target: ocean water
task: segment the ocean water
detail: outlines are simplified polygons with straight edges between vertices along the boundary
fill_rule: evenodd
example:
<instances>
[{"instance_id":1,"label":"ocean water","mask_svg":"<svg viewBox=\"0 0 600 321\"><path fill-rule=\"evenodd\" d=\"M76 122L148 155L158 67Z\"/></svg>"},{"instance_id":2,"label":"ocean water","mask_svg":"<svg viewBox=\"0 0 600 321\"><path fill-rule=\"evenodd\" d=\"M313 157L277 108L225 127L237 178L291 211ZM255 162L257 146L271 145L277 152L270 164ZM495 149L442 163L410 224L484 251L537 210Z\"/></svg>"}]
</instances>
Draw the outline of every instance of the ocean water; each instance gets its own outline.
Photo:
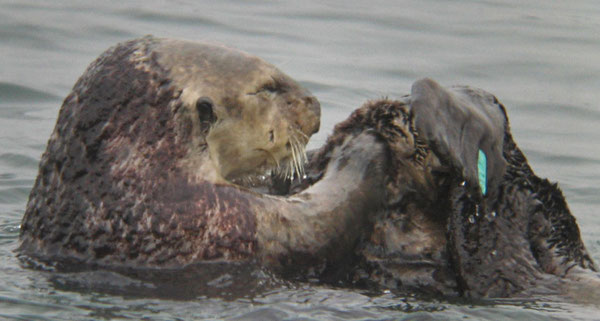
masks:
<instances>
[{"instance_id":1,"label":"ocean water","mask_svg":"<svg viewBox=\"0 0 600 321\"><path fill-rule=\"evenodd\" d=\"M13 252L18 243L18 230L30 189L37 174L37 165L55 122L61 102L88 64L107 48L120 41L146 35L221 42L259 56L272 63L310 89L322 103L322 129L310 141L310 147L321 146L334 125L370 98L397 97L409 92L412 81L429 76L446 85L466 84L492 91L508 108L513 133L537 174L559 182L580 225L583 238L594 259L600 263L600 217L595 209L600 203L600 49L600 2L593 0L554 1L480 0L322 1L308 0L296 3L281 1L58 1L0 0L0 319L31 320L83 320L114 319L183 320L190 319L277 320L339 319L343 320L512 319L542 320L553 319L594 319L600 314L599 302L575 303L553 298L475 302L406 297L391 293L376 294L308 283L279 282L263 272L245 269L220 275L218 266L207 285L194 279L194 270L156 284L149 275L137 279L105 271L60 273L23 267Z\"/></svg>"}]
</instances>

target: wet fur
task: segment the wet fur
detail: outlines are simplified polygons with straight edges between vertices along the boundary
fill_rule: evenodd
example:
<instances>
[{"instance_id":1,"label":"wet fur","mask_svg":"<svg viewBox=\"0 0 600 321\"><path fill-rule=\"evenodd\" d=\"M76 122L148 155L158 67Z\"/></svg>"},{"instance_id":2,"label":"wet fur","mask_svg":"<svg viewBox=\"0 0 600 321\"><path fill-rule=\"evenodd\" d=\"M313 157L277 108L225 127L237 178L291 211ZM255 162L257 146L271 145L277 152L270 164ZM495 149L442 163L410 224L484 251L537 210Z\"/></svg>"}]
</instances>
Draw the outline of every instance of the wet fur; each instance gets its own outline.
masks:
<instances>
[{"instance_id":1,"label":"wet fur","mask_svg":"<svg viewBox=\"0 0 600 321\"><path fill-rule=\"evenodd\" d=\"M585 248L576 221L569 209L562 193L557 185L535 175L513 139L504 106L492 94L466 87L455 87L459 93L471 95L494 113L504 134L489 141L490 146L502 145L501 159L495 160L496 164L503 164L489 187L492 192L484 196L472 186L479 186L467 177L473 170L465 168L474 165L447 154L448 147L458 149L463 147L452 145L441 148L434 140L441 136L428 136L417 129L414 121L417 114L423 115L421 110L414 108L411 95L395 101L385 99L369 102L353 112L348 119L338 124L324 147L310 153L310 161L307 167L308 180L292 183L291 190L296 192L319 180L323 169L332 159L330 152L348 136L363 132L373 133L386 148L388 158L391 164L383 184L386 192L383 212L377 215L355 250L356 265L346 277L348 282L365 286L390 288L405 292L440 295L459 295L472 298L524 296L561 293L566 290L564 281L571 271L598 271ZM447 90L434 83L435 90Z\"/></svg>"},{"instance_id":2,"label":"wet fur","mask_svg":"<svg viewBox=\"0 0 600 321\"><path fill-rule=\"evenodd\" d=\"M40 172L31 193L22 224L19 253L24 257L49 262L67 262L109 268L178 268L197 263L245 261L269 267L285 276L287 272L304 274L317 266L335 266L351 254L365 229L379 211L383 193L382 181L389 164L383 146L372 134L360 132L350 135L330 151L331 159L318 182L296 195L283 197L263 195L234 184L220 174L260 167L267 161L293 159L298 177L304 140L318 129L319 104L307 91L260 59L236 51L197 44L147 37L118 45L110 49L88 68L62 106L55 130L40 163ZM259 159L247 156L258 148L266 149ZM237 76L237 67L254 72ZM265 120L257 124L256 115L265 115ZM237 168L224 168L223 161ZM237 135L232 128L249 135ZM222 74L231 72L235 79Z\"/></svg>"},{"instance_id":3,"label":"wet fur","mask_svg":"<svg viewBox=\"0 0 600 321\"><path fill-rule=\"evenodd\" d=\"M177 166L177 161L185 158L188 152L185 146L195 138L191 120L176 121L185 111L180 96L167 74L154 59L131 64L129 57L142 50L149 50L143 44L133 41L109 50L90 66L85 75L75 85L73 91L65 100L60 112L56 127L40 163L40 173L32 190L21 230L21 252L56 259L71 257L99 263L133 265L176 265L195 260L221 258L237 259L247 257L255 251L255 222L250 212L247 198L236 196L236 188L209 184L192 184L183 170ZM200 138L198 149L206 149L205 139ZM170 213L175 213L180 217L175 221ZM148 51L145 56L153 58Z\"/></svg>"},{"instance_id":4,"label":"wet fur","mask_svg":"<svg viewBox=\"0 0 600 321\"><path fill-rule=\"evenodd\" d=\"M458 144L444 138L442 149L436 140L441 136L427 134L440 130L441 125L452 127L454 123L426 125L439 127L433 131L417 127L416 137L428 146L425 150L437 157L444 166L437 164L426 179L436 192L422 188L425 195L403 191L401 201L388 206L386 213L375 224L375 229L362 248L369 282L377 281L384 286L414 292L448 295L454 293L473 298L488 297L505 297L565 292L563 280L571 270L598 271L585 248L576 221L569 209L562 193L557 185L536 176L512 138L505 107L492 95L478 89L457 87L447 91L429 79L417 83L433 83L433 93L444 91L443 96L464 95L481 106L468 108L485 108L494 119L504 119L498 124L505 134L498 137L480 129L484 127L473 123L480 119L472 116L468 121L472 124L461 128L463 137L488 136L482 146L489 158L502 157L497 160L488 160L494 175L488 182L490 192L484 196L473 186L479 186L471 177L473 162L460 160L460 149L473 147ZM423 115L422 106L414 105L411 97L404 97L410 106L408 118ZM502 156L494 156L493 148L499 144L502 148ZM449 107L447 113L461 113ZM444 117L444 111L438 111L438 117ZM396 176L405 168L400 166ZM459 151L458 158L452 154Z\"/></svg>"},{"instance_id":5,"label":"wet fur","mask_svg":"<svg viewBox=\"0 0 600 321\"><path fill-rule=\"evenodd\" d=\"M451 245L449 249L458 276L459 292L468 297L504 297L516 295L528 295L562 291L559 278L565 277L574 268L597 272L597 267L587 252L581 238L579 229L557 184L536 176L510 134L507 121L507 130L504 137L503 157L507 162L507 169L500 184L498 199L485 199L480 202L474 201L464 187L455 182L451 192L452 209L449 220L448 236ZM504 107L498 103L498 107L505 111Z\"/></svg>"},{"instance_id":6,"label":"wet fur","mask_svg":"<svg viewBox=\"0 0 600 321\"><path fill-rule=\"evenodd\" d=\"M92 64L63 103L55 129L40 163L40 173L33 187L22 225L20 253L48 260L75 259L107 266L181 266L195 262L222 260L256 260L283 272L301 265L301 274L311 270L317 278L417 292L474 297L503 297L556 288L557 280L573 269L597 270L580 239L579 230L557 186L535 176L511 136L504 107L490 94L460 89L488 108L491 104L504 117L503 136L493 135L483 127L465 127L461 122L476 121L480 118L462 118L442 124L422 120L428 99L445 90L428 79L417 83L428 89L416 105L409 96L396 101L386 99L367 103L336 127L324 147L310 154L305 179L277 186L279 194L295 194L290 198L264 196L226 182L202 181L190 173L207 158L189 158L190 154L207 152L207 127L198 126L190 116L198 112L185 107L199 98L181 90L143 43L134 41L112 48ZM479 194L473 180L473 161L464 159L461 150L472 146L438 141L445 128L473 128L486 140L485 147L494 162L507 165L493 167L501 177L487 198ZM296 123L307 135L314 131L315 121L297 119ZM502 156L492 156L495 146L502 146ZM441 101L457 102L443 92ZM297 110L290 110L287 116L298 119ZM240 101L228 100L232 107Z\"/></svg>"},{"instance_id":7,"label":"wet fur","mask_svg":"<svg viewBox=\"0 0 600 321\"><path fill-rule=\"evenodd\" d=\"M372 221L364 227L362 240L354 250L352 268L343 270L346 274L336 276L352 284L364 286L386 287L404 291L450 295L456 293L455 277L448 263L445 232L447 211L449 206L447 185L451 174L449 167L443 166L419 136L416 130L408 99L398 100L383 99L368 102L356 110L344 121L336 125L333 132L323 147L310 153L310 160L307 166L307 178L301 181L293 181L289 192L297 192L318 181L322 177L324 169L332 160L332 152L349 137L361 133L369 133L384 145L389 164L385 178L381 183L385 188L383 210L370 216ZM365 146L365 153L370 153L369 147Z\"/></svg>"},{"instance_id":8,"label":"wet fur","mask_svg":"<svg viewBox=\"0 0 600 321\"><path fill-rule=\"evenodd\" d=\"M288 130L308 137L319 128L319 104L308 92L275 68L256 57L230 49L148 36L120 44L108 50L89 66L61 107L55 129L40 162L39 175L32 189L22 223L19 253L49 261L73 260L107 266L182 266L196 262L220 260L244 260L255 257L258 251L256 206L261 197L229 182L222 176L238 170L244 174L248 167L273 166L289 157L303 149L296 140L288 147ZM228 130L231 123L249 131L234 139L235 131ZM225 155L211 154L211 147ZM267 152L255 152L261 147Z\"/></svg>"}]
</instances>

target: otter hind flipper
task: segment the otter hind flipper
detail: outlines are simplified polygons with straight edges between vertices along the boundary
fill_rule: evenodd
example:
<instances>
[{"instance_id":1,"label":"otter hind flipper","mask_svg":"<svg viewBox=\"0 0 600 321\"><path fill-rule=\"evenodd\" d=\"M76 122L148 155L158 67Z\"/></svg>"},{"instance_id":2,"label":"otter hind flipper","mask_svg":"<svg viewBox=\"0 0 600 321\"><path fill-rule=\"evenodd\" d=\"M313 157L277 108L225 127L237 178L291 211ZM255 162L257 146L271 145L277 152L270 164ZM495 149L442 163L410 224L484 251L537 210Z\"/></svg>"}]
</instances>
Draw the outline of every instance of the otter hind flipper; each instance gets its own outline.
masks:
<instances>
[{"instance_id":1,"label":"otter hind flipper","mask_svg":"<svg viewBox=\"0 0 600 321\"><path fill-rule=\"evenodd\" d=\"M505 112L494 96L482 90L468 87L454 87L450 89L444 88L432 79L426 78L417 81L412 85L410 103L417 130L438 157L456 170L464 179L470 192L479 199L484 194L495 195L496 189L505 171L506 163L502 155L502 149L506 120ZM485 169L487 181L480 185L479 178L482 167L477 164L481 158L482 151L488 163Z\"/></svg>"},{"instance_id":2,"label":"otter hind flipper","mask_svg":"<svg viewBox=\"0 0 600 321\"><path fill-rule=\"evenodd\" d=\"M452 91L465 95L485 109L485 98L492 102L505 119L502 137L502 156L505 166L499 181L491 186L496 189L494 196L488 195L479 201L469 191L468 186L461 186L459 176L450 187L450 206L447 229L447 247L457 278L459 292L468 297L506 297L518 294L523 295L558 293L563 290L559 278L568 276L570 269L596 271L596 266L585 248L575 219L568 208L565 198L557 185L535 175L526 158L513 140L505 108L490 94L467 87L454 87Z\"/></svg>"}]
</instances>

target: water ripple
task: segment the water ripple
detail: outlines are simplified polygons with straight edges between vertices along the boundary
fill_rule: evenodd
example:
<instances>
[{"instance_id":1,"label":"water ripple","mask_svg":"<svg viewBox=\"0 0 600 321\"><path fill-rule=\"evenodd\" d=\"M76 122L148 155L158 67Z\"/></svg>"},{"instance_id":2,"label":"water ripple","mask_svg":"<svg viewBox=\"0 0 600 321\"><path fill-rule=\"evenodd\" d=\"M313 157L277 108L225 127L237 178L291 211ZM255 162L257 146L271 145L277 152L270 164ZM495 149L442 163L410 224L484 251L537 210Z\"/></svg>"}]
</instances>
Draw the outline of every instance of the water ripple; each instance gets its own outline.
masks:
<instances>
[{"instance_id":1,"label":"water ripple","mask_svg":"<svg viewBox=\"0 0 600 321\"><path fill-rule=\"evenodd\" d=\"M28 198L29 194L31 190L31 187L18 187L15 188L0 189L0 204L20 204L25 202Z\"/></svg>"},{"instance_id":2,"label":"water ripple","mask_svg":"<svg viewBox=\"0 0 600 321\"><path fill-rule=\"evenodd\" d=\"M447 85L459 83L481 87L498 95L508 108L514 134L536 172L559 180L580 223L593 258L600 260L597 208L600 156L598 151L600 112L598 104L599 71L598 4L592 0L569 2L501 0L463 0L441 5L443 1L348 1L339 3L306 0L301 7L274 1L194 2L182 0L160 1L72 1L0 0L0 47L5 54L0 62L0 319L46 320L143 319L163 320L184 319L425 319L597 319L598 310L588 306L498 301L488 304L426 300L388 295L368 295L352 290L292 282L291 286L259 285L260 277L242 274L230 283L220 266L162 278L145 271L141 283L108 273L64 273L23 268L13 252L18 242L18 230L29 190L35 179L38 161L55 121L60 98L65 95L89 62L114 43L145 34L193 39L214 39L258 55L275 64L311 90L320 99L323 108L321 132L310 140L314 147L322 145L333 126L366 100L407 93L413 80L429 75Z\"/></svg>"},{"instance_id":3,"label":"water ripple","mask_svg":"<svg viewBox=\"0 0 600 321\"><path fill-rule=\"evenodd\" d=\"M61 98L55 95L32 88L12 83L6 82L0 82L0 98L2 103L19 102L30 102L53 101L59 101Z\"/></svg>"},{"instance_id":4,"label":"water ripple","mask_svg":"<svg viewBox=\"0 0 600 321\"><path fill-rule=\"evenodd\" d=\"M13 168L24 168L37 169L38 165L38 159L28 156L22 154L6 153L4 154L0 154L0 164L6 165Z\"/></svg>"}]
</instances>

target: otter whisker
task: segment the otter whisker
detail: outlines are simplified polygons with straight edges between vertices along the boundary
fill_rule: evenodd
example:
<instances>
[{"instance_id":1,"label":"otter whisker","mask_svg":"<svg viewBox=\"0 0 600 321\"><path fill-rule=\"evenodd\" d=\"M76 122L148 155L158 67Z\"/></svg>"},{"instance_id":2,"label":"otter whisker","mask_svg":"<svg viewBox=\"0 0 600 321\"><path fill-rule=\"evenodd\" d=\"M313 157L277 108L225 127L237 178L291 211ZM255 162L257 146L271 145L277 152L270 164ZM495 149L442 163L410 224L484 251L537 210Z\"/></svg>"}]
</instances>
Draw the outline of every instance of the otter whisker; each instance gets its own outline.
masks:
<instances>
[{"instance_id":1,"label":"otter whisker","mask_svg":"<svg viewBox=\"0 0 600 321\"><path fill-rule=\"evenodd\" d=\"M293 179L295 172L297 172L297 168L298 164L296 148L295 143L293 140L293 136L291 137L290 138L290 142L292 154L291 166L290 167L289 174L289 178L292 179Z\"/></svg>"},{"instance_id":2,"label":"otter whisker","mask_svg":"<svg viewBox=\"0 0 600 321\"><path fill-rule=\"evenodd\" d=\"M292 162L292 166L290 167L290 171L289 175L290 179L293 179L295 173L298 173L299 169L299 162L297 148L295 141L293 141L293 135L291 138Z\"/></svg>"},{"instance_id":3,"label":"otter whisker","mask_svg":"<svg viewBox=\"0 0 600 321\"><path fill-rule=\"evenodd\" d=\"M299 161L298 174L301 179L304 175L304 165L306 164L307 158L305 150L303 144L298 141L297 146L296 144L296 149L299 155Z\"/></svg>"},{"instance_id":4,"label":"otter whisker","mask_svg":"<svg viewBox=\"0 0 600 321\"><path fill-rule=\"evenodd\" d=\"M288 179L292 180L294 175L296 163L296 157L295 148L291 140L290 141L290 147L291 153L290 158L286 164L286 168L285 177Z\"/></svg>"},{"instance_id":5,"label":"otter whisker","mask_svg":"<svg viewBox=\"0 0 600 321\"><path fill-rule=\"evenodd\" d=\"M304 144L300 141L298 137L293 135L290 140L291 141L292 151L294 166L294 171L300 179L304 176L304 165L307 159Z\"/></svg>"},{"instance_id":6,"label":"otter whisker","mask_svg":"<svg viewBox=\"0 0 600 321\"><path fill-rule=\"evenodd\" d=\"M296 129L294 129L295 133L300 134L302 138L306 139L305 140L304 144L305 143L309 140L309 136L305 134L305 133L300 130Z\"/></svg>"},{"instance_id":7,"label":"otter whisker","mask_svg":"<svg viewBox=\"0 0 600 321\"><path fill-rule=\"evenodd\" d=\"M296 128L293 128L294 133L299 135L299 136L305 140L302 142L300 143L307 143L309 139L309 136L305 134L305 133L300 130ZM297 136L293 136L299 141L300 141L298 137Z\"/></svg>"},{"instance_id":8,"label":"otter whisker","mask_svg":"<svg viewBox=\"0 0 600 321\"><path fill-rule=\"evenodd\" d=\"M295 136L295 138L298 142L299 145L302 158L302 162L303 164L307 162L308 158L306 152L306 143L308 142L309 138L306 134L301 131L297 129L294 129L295 133L299 134L300 138ZM301 138L302 138L302 142L300 139Z\"/></svg>"},{"instance_id":9,"label":"otter whisker","mask_svg":"<svg viewBox=\"0 0 600 321\"><path fill-rule=\"evenodd\" d=\"M284 168L277 168L277 174L287 179L292 180L297 176L301 180L305 173L305 165L308 159L306 152L305 145L308 140L308 136L299 130L295 128L290 127L289 130L291 133L288 143L289 143L290 154L286 161Z\"/></svg>"}]
</instances>

